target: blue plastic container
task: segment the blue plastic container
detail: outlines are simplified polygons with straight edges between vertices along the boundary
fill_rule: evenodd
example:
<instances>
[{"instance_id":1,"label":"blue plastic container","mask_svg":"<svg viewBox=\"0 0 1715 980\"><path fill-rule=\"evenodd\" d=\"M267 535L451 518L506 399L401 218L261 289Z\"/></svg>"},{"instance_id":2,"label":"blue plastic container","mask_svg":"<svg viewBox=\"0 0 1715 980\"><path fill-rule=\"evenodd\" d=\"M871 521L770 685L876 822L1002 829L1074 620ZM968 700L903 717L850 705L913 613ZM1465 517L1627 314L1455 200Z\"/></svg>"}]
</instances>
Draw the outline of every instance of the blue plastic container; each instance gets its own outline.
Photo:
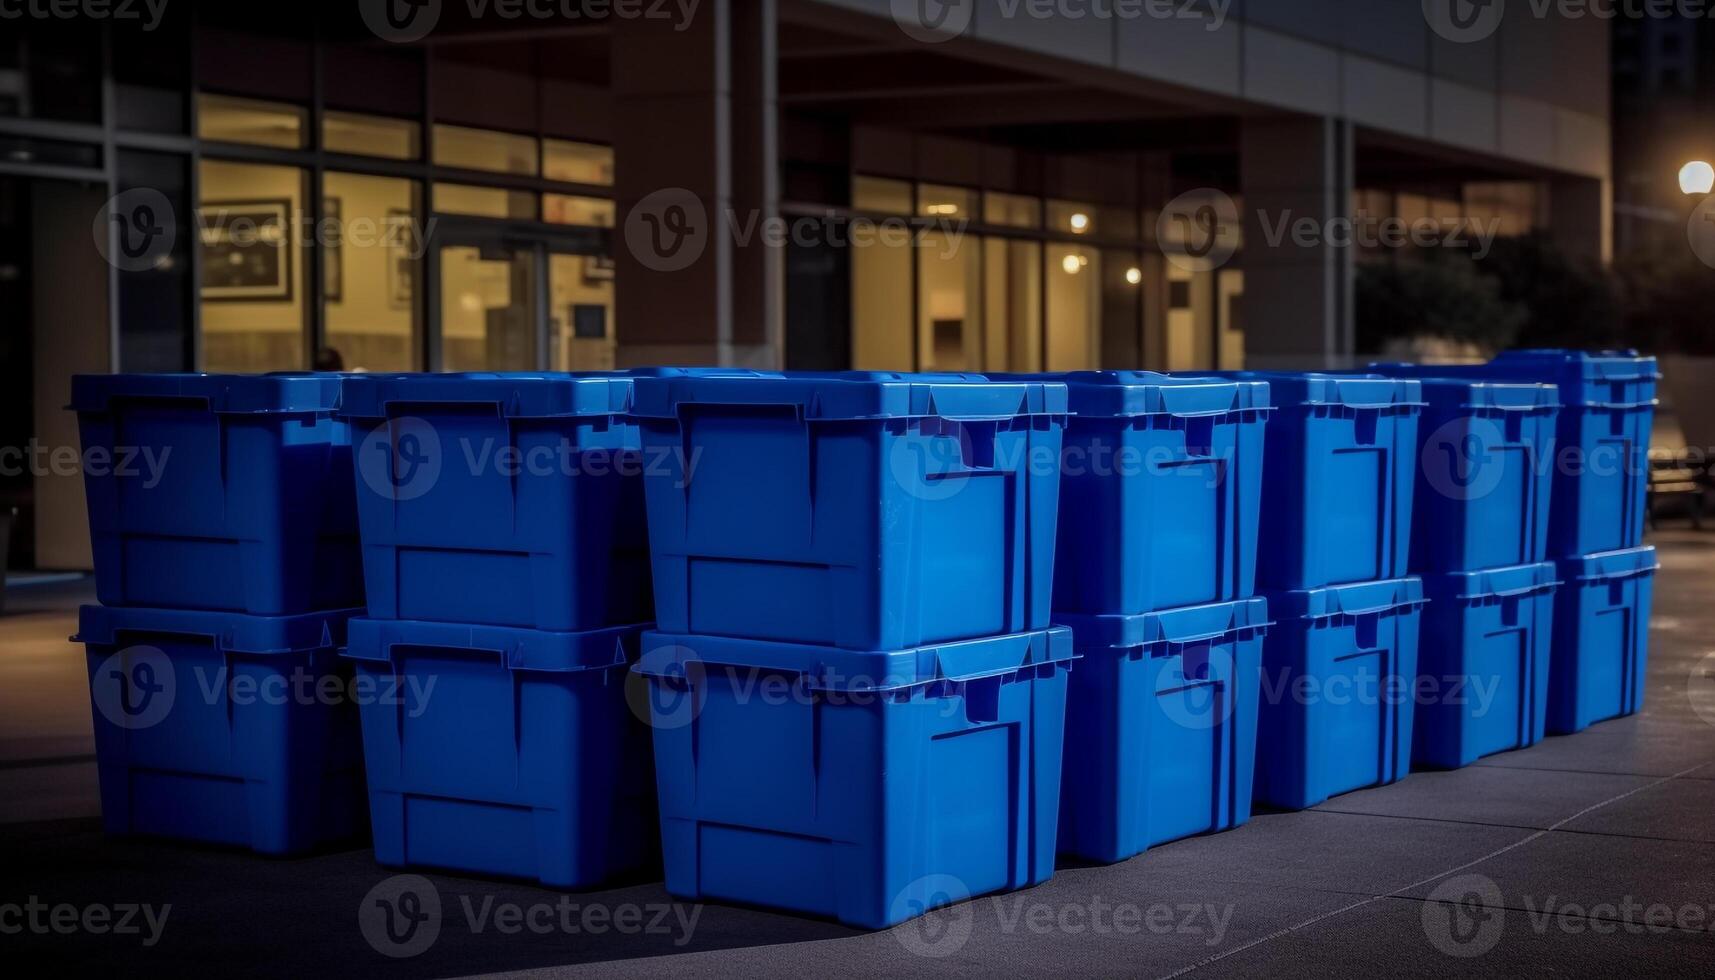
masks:
<instances>
[{"instance_id":1,"label":"blue plastic container","mask_svg":"<svg viewBox=\"0 0 1715 980\"><path fill-rule=\"evenodd\" d=\"M1547 558L1550 495L1553 485L1552 460L1558 400L1554 385L1423 377L1420 385L1426 405L1419 424L1410 567L1414 574L1469 571L1540 562Z\"/></svg>"},{"instance_id":2,"label":"blue plastic container","mask_svg":"<svg viewBox=\"0 0 1715 980\"><path fill-rule=\"evenodd\" d=\"M1641 543L1645 518L1649 450L1658 378L1656 360L1631 350L1588 352L1561 350L1522 350L1505 352L1488 363L1451 368L1419 367L1403 369L1493 379L1557 384L1562 407L1558 417L1548 554L1557 558L1637 547ZM1382 369L1395 373L1403 368L1388 364Z\"/></svg>"},{"instance_id":3,"label":"blue plastic container","mask_svg":"<svg viewBox=\"0 0 1715 980\"><path fill-rule=\"evenodd\" d=\"M666 887L673 895L787 909L867 928L883 928L964 897L1038 884L1052 876L1071 636L1055 629L882 653L739 639L648 633L636 674L648 680L660 800Z\"/></svg>"},{"instance_id":4,"label":"blue plastic container","mask_svg":"<svg viewBox=\"0 0 1715 980\"><path fill-rule=\"evenodd\" d=\"M1276 623L1264 651L1255 796L1258 802L1285 809L1306 809L1344 792L1395 781L1410 773L1414 691L1418 675L1419 619L1424 603L1421 579L1402 578L1283 593L1268 599Z\"/></svg>"},{"instance_id":5,"label":"blue plastic container","mask_svg":"<svg viewBox=\"0 0 1715 980\"><path fill-rule=\"evenodd\" d=\"M159 836L242 847L271 856L295 854L360 835L367 829L357 714L348 684L351 672L336 656L348 618L359 610L271 618L220 612L87 605L80 609L77 641L86 644L104 828L111 834Z\"/></svg>"},{"instance_id":6,"label":"blue plastic container","mask_svg":"<svg viewBox=\"0 0 1715 980\"><path fill-rule=\"evenodd\" d=\"M1654 574L1658 566L1653 545L1559 560L1557 567L1562 584L1557 594L1548 709L1547 731L1553 735L1578 732L1598 721L1634 713L1642 707L1646 688L1647 647Z\"/></svg>"},{"instance_id":7,"label":"blue plastic container","mask_svg":"<svg viewBox=\"0 0 1715 980\"><path fill-rule=\"evenodd\" d=\"M214 375L167 374L159 375L82 375L72 378L72 407L78 414L98 600L105 605L217 610L276 616L362 605L363 599L348 428L333 415L342 376L325 374Z\"/></svg>"},{"instance_id":8,"label":"blue plastic container","mask_svg":"<svg viewBox=\"0 0 1715 980\"><path fill-rule=\"evenodd\" d=\"M446 374L356 376L347 381L339 411L352 423L364 567L370 617L576 631L649 621L652 615L642 471L637 426L626 418L632 395L631 374Z\"/></svg>"},{"instance_id":9,"label":"blue plastic container","mask_svg":"<svg viewBox=\"0 0 1715 980\"><path fill-rule=\"evenodd\" d=\"M1422 620L1412 762L1415 768L1450 769L1462 767L1485 755L1532 745L1544 738L1547 715L1557 568L1552 562L1425 577L1424 584L1428 602Z\"/></svg>"},{"instance_id":10,"label":"blue plastic container","mask_svg":"<svg viewBox=\"0 0 1715 980\"><path fill-rule=\"evenodd\" d=\"M634 413L641 420L658 626L663 630L882 651L1048 627L1066 386L1036 382L991 383L975 376L848 372L835 374L665 377L637 379Z\"/></svg>"},{"instance_id":11,"label":"blue plastic container","mask_svg":"<svg viewBox=\"0 0 1715 980\"><path fill-rule=\"evenodd\" d=\"M1147 372L1078 372L1066 374L1002 377L1066 383L1070 413L1064 437L1053 603L1054 613L1131 614L1249 596L1254 592L1258 513L1262 497L1263 433L1270 402L1267 383L1164 375Z\"/></svg>"},{"instance_id":12,"label":"blue plastic container","mask_svg":"<svg viewBox=\"0 0 1715 980\"><path fill-rule=\"evenodd\" d=\"M1255 598L1128 616L1068 616L1079 658L1068 693L1064 785L1060 807L1059 851L1092 861L1118 862L1166 841L1239 826L1250 817L1257 733L1260 668L1268 611L1266 599Z\"/></svg>"},{"instance_id":13,"label":"blue plastic container","mask_svg":"<svg viewBox=\"0 0 1715 980\"><path fill-rule=\"evenodd\" d=\"M1256 585L1264 592L1302 591L1343 583L1398 579L1407 574L1417 459L1418 420L1423 407L1420 382L1392 378L1277 372L1242 372L1231 376L1268 381L1276 410L1269 424L1264 470L1269 474L1263 506Z\"/></svg>"},{"instance_id":14,"label":"blue plastic container","mask_svg":"<svg viewBox=\"0 0 1715 980\"><path fill-rule=\"evenodd\" d=\"M437 868L534 880L551 888L582 888L655 865L658 845L649 734L625 698L627 671L637 652L638 625L577 633L393 620L354 619L345 655L356 663L359 680L377 692L361 709L376 859L386 866Z\"/></svg>"}]
</instances>

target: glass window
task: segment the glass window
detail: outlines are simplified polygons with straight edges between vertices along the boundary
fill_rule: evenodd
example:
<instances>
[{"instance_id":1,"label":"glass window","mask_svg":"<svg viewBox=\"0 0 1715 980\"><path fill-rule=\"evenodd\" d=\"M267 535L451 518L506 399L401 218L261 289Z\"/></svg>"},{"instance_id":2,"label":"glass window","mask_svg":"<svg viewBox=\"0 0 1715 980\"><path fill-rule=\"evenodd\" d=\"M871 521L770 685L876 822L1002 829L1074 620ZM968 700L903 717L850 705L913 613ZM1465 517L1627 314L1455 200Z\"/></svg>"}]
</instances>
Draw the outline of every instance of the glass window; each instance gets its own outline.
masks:
<instances>
[{"instance_id":1,"label":"glass window","mask_svg":"<svg viewBox=\"0 0 1715 980\"><path fill-rule=\"evenodd\" d=\"M904 181L858 175L853 178L852 205L855 210L882 213L908 215L913 213L911 183Z\"/></svg>"},{"instance_id":2,"label":"glass window","mask_svg":"<svg viewBox=\"0 0 1715 980\"><path fill-rule=\"evenodd\" d=\"M985 371L1041 371L1042 265L1042 246L1040 242L990 237L983 240L984 273Z\"/></svg>"},{"instance_id":3,"label":"glass window","mask_svg":"<svg viewBox=\"0 0 1715 980\"><path fill-rule=\"evenodd\" d=\"M117 155L117 189L121 192L150 187L167 198L170 214L158 216L172 223L172 247L149 268L139 270L122 268L118 275L119 370L130 372L170 372L191 369L192 280L193 268L191 249L195 244L189 219L195 213L189 198L190 170L188 157L122 149Z\"/></svg>"},{"instance_id":4,"label":"glass window","mask_svg":"<svg viewBox=\"0 0 1715 980\"><path fill-rule=\"evenodd\" d=\"M336 152L404 160L417 160L420 156L420 125L414 121L336 111L325 111L323 117L322 141L325 149Z\"/></svg>"},{"instance_id":5,"label":"glass window","mask_svg":"<svg viewBox=\"0 0 1715 980\"><path fill-rule=\"evenodd\" d=\"M918 249L918 290L919 370L957 372L980 370L982 363L982 329L979 317L981 302L981 251L977 238L959 233L936 230L922 233Z\"/></svg>"},{"instance_id":6,"label":"glass window","mask_svg":"<svg viewBox=\"0 0 1715 980\"><path fill-rule=\"evenodd\" d=\"M916 366L912 349L913 251L908 237L875 235L850 249L852 285L852 366L859 370L910 371Z\"/></svg>"},{"instance_id":7,"label":"glass window","mask_svg":"<svg viewBox=\"0 0 1715 980\"><path fill-rule=\"evenodd\" d=\"M433 126L433 162L439 166L531 176L539 175L538 140L530 136L441 124Z\"/></svg>"},{"instance_id":8,"label":"glass window","mask_svg":"<svg viewBox=\"0 0 1715 980\"><path fill-rule=\"evenodd\" d=\"M200 163L198 221L201 262L200 296L203 352L201 369L213 372L253 372L305 369L305 292L303 235L306 194L304 172L301 168L204 160Z\"/></svg>"},{"instance_id":9,"label":"glass window","mask_svg":"<svg viewBox=\"0 0 1715 980\"><path fill-rule=\"evenodd\" d=\"M434 188L434 209L440 212L516 220L536 220L536 195L532 192L457 184L435 183Z\"/></svg>"},{"instance_id":10,"label":"glass window","mask_svg":"<svg viewBox=\"0 0 1715 980\"><path fill-rule=\"evenodd\" d=\"M308 112L301 107L280 103L203 93L198 95L198 136L205 140L256 145L299 150L304 147Z\"/></svg>"},{"instance_id":11,"label":"glass window","mask_svg":"<svg viewBox=\"0 0 1715 980\"><path fill-rule=\"evenodd\" d=\"M417 369L419 306L417 296L422 245L419 229L419 184L407 179L327 172L323 181L323 220L316 239L322 249L326 346L347 370L408 371Z\"/></svg>"},{"instance_id":12,"label":"glass window","mask_svg":"<svg viewBox=\"0 0 1715 980\"><path fill-rule=\"evenodd\" d=\"M919 184L917 194L917 215L930 217L968 219L975 218L976 212L977 192L963 188L941 185Z\"/></svg>"},{"instance_id":13,"label":"glass window","mask_svg":"<svg viewBox=\"0 0 1715 980\"><path fill-rule=\"evenodd\" d=\"M441 371L518 371L535 369L535 253L532 247L445 245L439 252L441 288Z\"/></svg>"},{"instance_id":14,"label":"glass window","mask_svg":"<svg viewBox=\"0 0 1715 980\"><path fill-rule=\"evenodd\" d=\"M551 307L549 311L549 364L551 370L566 371L612 370L615 365L616 337L613 324L615 264L610 256L549 253L549 287Z\"/></svg>"},{"instance_id":15,"label":"glass window","mask_svg":"<svg viewBox=\"0 0 1715 980\"><path fill-rule=\"evenodd\" d=\"M1144 357L1142 346L1142 317L1143 273L1138 254L1128 250L1104 250L1101 268L1103 286L1101 311L1100 366L1105 368L1126 369L1141 367Z\"/></svg>"},{"instance_id":16,"label":"glass window","mask_svg":"<svg viewBox=\"0 0 1715 980\"><path fill-rule=\"evenodd\" d=\"M1025 228L1040 228L1042 221L1042 208L1040 200L1031 196L992 192L983 194L983 221L989 224Z\"/></svg>"},{"instance_id":17,"label":"glass window","mask_svg":"<svg viewBox=\"0 0 1715 980\"><path fill-rule=\"evenodd\" d=\"M553 194L543 195L543 220L550 223L579 225L606 228L614 227L615 207L613 200L580 196Z\"/></svg>"},{"instance_id":18,"label":"glass window","mask_svg":"<svg viewBox=\"0 0 1715 980\"><path fill-rule=\"evenodd\" d=\"M1048 244L1045 249L1047 260L1046 278L1047 334L1045 365L1048 371L1093 370L1100 364L1101 282L1101 255L1096 250L1078 245Z\"/></svg>"},{"instance_id":19,"label":"glass window","mask_svg":"<svg viewBox=\"0 0 1715 980\"><path fill-rule=\"evenodd\" d=\"M604 186L612 186L614 179L614 155L611 147L592 144L549 139L543 139L543 177L554 180Z\"/></svg>"},{"instance_id":20,"label":"glass window","mask_svg":"<svg viewBox=\"0 0 1715 980\"><path fill-rule=\"evenodd\" d=\"M1097 230L1095 217L1096 209L1091 205L1065 201L1049 200L1047 204L1047 229L1054 232L1083 235L1093 233Z\"/></svg>"},{"instance_id":21,"label":"glass window","mask_svg":"<svg viewBox=\"0 0 1715 980\"><path fill-rule=\"evenodd\" d=\"M20 6L10 9L0 30L0 116L99 124L102 119L103 44L98 28L62 22L51 29L36 30L20 29L16 20L28 9L42 16L47 10Z\"/></svg>"}]
</instances>

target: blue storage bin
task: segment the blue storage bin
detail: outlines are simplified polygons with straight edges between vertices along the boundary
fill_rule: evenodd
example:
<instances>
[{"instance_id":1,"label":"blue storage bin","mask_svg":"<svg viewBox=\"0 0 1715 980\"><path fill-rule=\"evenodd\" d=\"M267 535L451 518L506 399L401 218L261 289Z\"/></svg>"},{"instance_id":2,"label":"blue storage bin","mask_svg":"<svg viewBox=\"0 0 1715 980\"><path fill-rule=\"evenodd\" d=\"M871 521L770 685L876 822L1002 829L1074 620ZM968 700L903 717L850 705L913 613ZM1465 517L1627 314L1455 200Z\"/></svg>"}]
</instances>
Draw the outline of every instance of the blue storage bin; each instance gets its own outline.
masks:
<instances>
[{"instance_id":1,"label":"blue storage bin","mask_svg":"<svg viewBox=\"0 0 1715 980\"><path fill-rule=\"evenodd\" d=\"M103 605L219 610L273 617L363 604L348 428L333 415L342 376L326 374L212 375L194 374L74 376L71 391L85 457L85 484L98 598Z\"/></svg>"},{"instance_id":2,"label":"blue storage bin","mask_svg":"<svg viewBox=\"0 0 1715 980\"><path fill-rule=\"evenodd\" d=\"M363 834L367 825L357 713L346 685L351 673L336 654L348 619L359 609L270 618L222 612L87 605L80 609L77 641L86 644L103 821L107 833L158 836L243 847L269 855L297 854Z\"/></svg>"},{"instance_id":3,"label":"blue storage bin","mask_svg":"<svg viewBox=\"0 0 1715 980\"><path fill-rule=\"evenodd\" d=\"M1066 383L1070 415L1065 428L1053 600L1054 613L1130 614L1250 596L1254 592L1258 513L1262 494L1264 427L1271 402L1267 383L1125 371L996 377Z\"/></svg>"},{"instance_id":4,"label":"blue storage bin","mask_svg":"<svg viewBox=\"0 0 1715 980\"><path fill-rule=\"evenodd\" d=\"M632 375L531 374L363 375L347 380L339 412L351 422L370 617L577 631L648 621L653 616L638 430L625 416L631 401Z\"/></svg>"},{"instance_id":5,"label":"blue storage bin","mask_svg":"<svg viewBox=\"0 0 1715 980\"><path fill-rule=\"evenodd\" d=\"M1554 385L1427 377L1419 379L1426 404L1418 428L1418 445L1409 567L1414 574L1467 571L1540 562L1546 559L1555 425L1559 402ZM1392 372L1392 366L1377 366L1377 371Z\"/></svg>"},{"instance_id":6,"label":"blue storage bin","mask_svg":"<svg viewBox=\"0 0 1715 980\"><path fill-rule=\"evenodd\" d=\"M766 906L837 919L863 928L882 928L969 896L1037 884L1053 874L1067 675L1072 654L1069 632L1056 629L880 653L741 639L647 633L636 673L648 681L659 791L666 887L675 897Z\"/></svg>"},{"instance_id":7,"label":"blue storage bin","mask_svg":"<svg viewBox=\"0 0 1715 980\"><path fill-rule=\"evenodd\" d=\"M635 407L649 464L645 478L658 624L663 631L829 645L857 650L902 649L949 640L1019 632L1048 627L1062 432L1066 410L1066 386L1036 382L990 383L977 376L847 372L835 374L688 376L637 379Z\"/></svg>"},{"instance_id":8,"label":"blue storage bin","mask_svg":"<svg viewBox=\"0 0 1715 980\"><path fill-rule=\"evenodd\" d=\"M1383 369L1393 373L1402 370L1455 374L1459 376L1557 384L1562 407L1558 418L1548 554L1566 557L1636 547L1642 540L1645 517L1649 450L1659 374L1655 359L1630 350L1590 352L1562 350L1520 350L1504 352L1489 363L1452 368L1387 365Z\"/></svg>"},{"instance_id":9,"label":"blue storage bin","mask_svg":"<svg viewBox=\"0 0 1715 980\"><path fill-rule=\"evenodd\" d=\"M1264 651L1255 799L1283 809L1306 809L1344 792L1395 781L1409 774L1412 754L1413 694L1418 675L1419 619L1424 603L1421 579L1402 578L1283 593L1268 598L1275 624Z\"/></svg>"},{"instance_id":10,"label":"blue storage bin","mask_svg":"<svg viewBox=\"0 0 1715 980\"><path fill-rule=\"evenodd\" d=\"M575 633L411 621L354 619L345 655L356 663L359 680L396 697L371 699L361 710L376 859L386 866L435 868L529 879L554 888L582 888L656 865L658 844L649 734L626 700L626 672L637 651L638 625Z\"/></svg>"},{"instance_id":11,"label":"blue storage bin","mask_svg":"<svg viewBox=\"0 0 1715 980\"><path fill-rule=\"evenodd\" d=\"M1269 424L1265 462L1269 491L1263 502L1257 576L1258 589L1267 592L1303 591L1341 583L1397 579L1407 574L1417 462L1417 424L1423 405L1420 382L1393 378L1276 372L1239 372L1230 376L1268 381L1276 410Z\"/></svg>"},{"instance_id":12,"label":"blue storage bin","mask_svg":"<svg viewBox=\"0 0 1715 980\"><path fill-rule=\"evenodd\" d=\"M1647 648L1654 573L1659 566L1653 545L1559 560L1557 566L1561 585L1557 594L1546 731L1557 735L1580 731L1597 721L1634 713L1642 707L1646 686Z\"/></svg>"},{"instance_id":13,"label":"blue storage bin","mask_svg":"<svg viewBox=\"0 0 1715 980\"><path fill-rule=\"evenodd\" d=\"M1450 769L1462 767L1485 755L1535 744L1544 737L1547 715L1556 569L1552 562L1424 577L1424 588L1429 602L1423 614L1414 729L1413 767Z\"/></svg>"},{"instance_id":14,"label":"blue storage bin","mask_svg":"<svg viewBox=\"0 0 1715 980\"><path fill-rule=\"evenodd\" d=\"M1067 616L1079 659L1068 692L1064 786L1060 808L1059 851L1088 860L1115 863L1169 840L1241 826L1251 814L1263 637L1269 625L1267 600L1253 598L1129 616Z\"/></svg>"}]
</instances>

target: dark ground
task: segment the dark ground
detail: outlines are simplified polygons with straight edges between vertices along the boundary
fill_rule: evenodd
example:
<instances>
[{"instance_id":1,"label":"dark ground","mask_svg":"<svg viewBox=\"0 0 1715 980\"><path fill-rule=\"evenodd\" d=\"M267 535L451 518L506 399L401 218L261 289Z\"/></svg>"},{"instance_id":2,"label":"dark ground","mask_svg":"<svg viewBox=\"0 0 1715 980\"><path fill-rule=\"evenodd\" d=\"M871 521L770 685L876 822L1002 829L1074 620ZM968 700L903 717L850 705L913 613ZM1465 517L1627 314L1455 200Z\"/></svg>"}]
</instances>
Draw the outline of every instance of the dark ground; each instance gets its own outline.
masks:
<instances>
[{"instance_id":1,"label":"dark ground","mask_svg":"<svg viewBox=\"0 0 1715 980\"><path fill-rule=\"evenodd\" d=\"M1655 535L1664 566L1657 581L1647 710L1455 772L1417 774L1395 786L1349 794L1307 813L1260 815L1237 831L1170 844L1114 867L1063 867L1052 882L1025 893L975 900L888 932L872 933L761 911L718 906L670 908L656 881L564 898L660 928L502 933L491 916L474 926L465 910L560 903L561 895L520 884L429 874L443 911L437 940L414 958L386 958L366 941L357 915L370 889L392 877L360 849L284 861L163 842L106 839L99 831L82 651L65 642L87 585L40 585L14 592L0 630L0 963L59 974L429 977L508 971L620 976L1119 975L1390 977L1468 973L1515 976L1712 976L1715 968L1715 658L1715 535L1676 531ZM30 929L17 908L33 897L49 905L172 905L156 945L139 937ZM1486 893L1492 910L1425 901L1440 887L1442 898ZM688 942L679 916L696 915Z\"/></svg>"}]
</instances>

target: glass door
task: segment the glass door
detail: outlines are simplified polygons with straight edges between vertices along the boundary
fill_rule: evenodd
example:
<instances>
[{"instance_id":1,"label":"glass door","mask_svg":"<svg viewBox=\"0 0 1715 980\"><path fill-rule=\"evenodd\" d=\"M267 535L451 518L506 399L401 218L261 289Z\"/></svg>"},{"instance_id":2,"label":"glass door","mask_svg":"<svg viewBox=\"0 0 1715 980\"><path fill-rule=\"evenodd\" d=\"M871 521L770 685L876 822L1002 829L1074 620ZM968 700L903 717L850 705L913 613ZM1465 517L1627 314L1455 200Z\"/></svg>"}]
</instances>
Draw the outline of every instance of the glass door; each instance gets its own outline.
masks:
<instances>
[{"instance_id":1,"label":"glass door","mask_svg":"<svg viewBox=\"0 0 1715 980\"><path fill-rule=\"evenodd\" d=\"M614 262L605 251L594 254L551 247L546 252L548 291L547 332L549 369L557 371L606 371L615 368L616 337L614 329Z\"/></svg>"},{"instance_id":2,"label":"glass door","mask_svg":"<svg viewBox=\"0 0 1715 980\"><path fill-rule=\"evenodd\" d=\"M437 246L439 280L439 371L527 371L537 369L537 249L534 243L474 238L449 238Z\"/></svg>"}]
</instances>

